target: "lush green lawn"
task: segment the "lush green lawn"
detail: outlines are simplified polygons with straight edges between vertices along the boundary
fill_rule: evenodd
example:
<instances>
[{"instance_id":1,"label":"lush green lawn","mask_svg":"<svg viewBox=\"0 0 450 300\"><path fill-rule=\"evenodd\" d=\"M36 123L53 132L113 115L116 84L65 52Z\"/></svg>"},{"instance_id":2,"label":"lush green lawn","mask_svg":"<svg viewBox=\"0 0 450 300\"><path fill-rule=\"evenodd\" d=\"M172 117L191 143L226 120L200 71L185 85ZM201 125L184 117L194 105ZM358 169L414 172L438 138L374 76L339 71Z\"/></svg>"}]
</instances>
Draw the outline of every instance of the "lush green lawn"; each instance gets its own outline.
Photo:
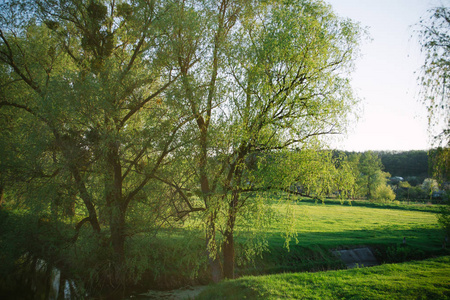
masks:
<instances>
[{"instance_id":1,"label":"lush green lawn","mask_svg":"<svg viewBox=\"0 0 450 300\"><path fill-rule=\"evenodd\" d=\"M424 247L439 247L442 242L442 236L439 230L435 213L422 211L399 209L394 206L390 208L382 208L342 205L319 204L301 201L293 202L288 209L288 204L273 204L281 212L290 209L294 214L293 227L297 228L299 244L304 246L317 244L333 246L361 244L372 244L401 243L405 237L409 244ZM275 226L270 231L272 240L276 238L283 229Z\"/></svg>"},{"instance_id":2,"label":"lush green lawn","mask_svg":"<svg viewBox=\"0 0 450 300\"><path fill-rule=\"evenodd\" d=\"M261 276L243 277L237 280L227 281L209 287L195 299L297 299L450 299L450 256L433 259L397 264L386 264L381 266L348 270L311 273L297 273Z\"/></svg>"},{"instance_id":3,"label":"lush green lawn","mask_svg":"<svg viewBox=\"0 0 450 300\"><path fill-rule=\"evenodd\" d=\"M429 257L436 254L442 255L442 246L443 234L437 223L436 212L436 206L418 205L403 206L395 205L377 205L367 202L359 202L355 205L342 205L335 201L327 201L323 204L310 201L300 201L292 200L286 203L282 197L281 201L272 203L272 208L278 211L281 216L286 215L292 216L284 222L274 223L266 231L269 252L264 253L262 259L258 259L253 268L248 265L238 269L238 275L304 271L316 271L342 268L342 263L331 254L331 249L353 248L360 246L371 246L380 262L398 262L411 259L419 259ZM286 224L296 230L298 243L293 239L290 243L290 251L283 247L285 242L283 235ZM406 237L407 248L399 248L403 241ZM243 231L240 236L245 236Z\"/></svg>"},{"instance_id":4,"label":"lush green lawn","mask_svg":"<svg viewBox=\"0 0 450 300\"><path fill-rule=\"evenodd\" d=\"M289 252L283 248L284 240L281 236L283 229L283 223L275 223L267 232L270 252L263 255L252 273L258 274L290 271L336 269L343 266L330 254L330 249L343 248L351 248L364 245L372 247L380 261L402 261L410 259L422 259L433 255L448 254L448 250L441 250L443 234L437 223L436 214L437 206L419 205L377 205L366 202L359 202L352 205L341 205L336 201L327 201L323 204L310 201L298 201L292 200L287 203L282 201L271 204L281 215L286 213L294 216L293 221L285 222L297 230L298 245L292 241ZM289 273L273 275L246 277L224 282L210 287L202 293L198 299L450 299L450 255L435 259L397 264L387 264L371 268L310 273ZM402 244L406 237L406 245Z\"/></svg>"}]
</instances>

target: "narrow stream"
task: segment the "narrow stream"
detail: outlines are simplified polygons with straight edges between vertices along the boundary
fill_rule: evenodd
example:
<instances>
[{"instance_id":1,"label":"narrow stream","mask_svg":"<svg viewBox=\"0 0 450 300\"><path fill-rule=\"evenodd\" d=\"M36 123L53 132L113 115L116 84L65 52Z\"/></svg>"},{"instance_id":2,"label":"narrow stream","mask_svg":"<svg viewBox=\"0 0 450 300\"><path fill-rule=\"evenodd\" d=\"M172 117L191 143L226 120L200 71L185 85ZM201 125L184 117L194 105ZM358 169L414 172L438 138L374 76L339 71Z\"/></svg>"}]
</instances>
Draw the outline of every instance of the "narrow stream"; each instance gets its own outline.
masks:
<instances>
[{"instance_id":1,"label":"narrow stream","mask_svg":"<svg viewBox=\"0 0 450 300\"><path fill-rule=\"evenodd\" d=\"M150 290L147 292L136 295L133 295L126 298L123 300L134 299L138 299L143 300L148 299L157 299L174 300L193 299L201 293L207 286L189 286L178 289L174 290L162 291Z\"/></svg>"}]
</instances>

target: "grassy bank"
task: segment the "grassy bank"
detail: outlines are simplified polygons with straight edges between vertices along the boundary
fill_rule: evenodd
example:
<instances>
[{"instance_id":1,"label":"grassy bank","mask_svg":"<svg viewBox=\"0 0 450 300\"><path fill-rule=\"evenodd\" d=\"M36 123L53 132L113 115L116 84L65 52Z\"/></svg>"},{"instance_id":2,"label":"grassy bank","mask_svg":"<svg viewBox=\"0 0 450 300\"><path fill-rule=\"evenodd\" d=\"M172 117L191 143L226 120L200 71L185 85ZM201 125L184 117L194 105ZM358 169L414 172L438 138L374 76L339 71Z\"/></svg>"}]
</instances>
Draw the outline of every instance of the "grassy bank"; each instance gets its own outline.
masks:
<instances>
[{"instance_id":1,"label":"grassy bank","mask_svg":"<svg viewBox=\"0 0 450 300\"><path fill-rule=\"evenodd\" d=\"M212 299L216 300L221 299L450 299L450 256L398 264L386 264L381 266L348 270L311 273L295 273L263 276L245 277L235 280L227 281L211 286L201 293L196 299L203 300Z\"/></svg>"},{"instance_id":2,"label":"grassy bank","mask_svg":"<svg viewBox=\"0 0 450 300\"><path fill-rule=\"evenodd\" d=\"M375 205L366 201L351 206L347 204L341 205L336 201L327 201L323 204L308 200L294 201L288 203L278 202L272 203L272 207L283 215L287 210L292 218L289 225L296 229L298 243L293 239L290 244L289 251L284 247L283 228L282 222L274 224L265 234L268 241L269 252L265 252L252 269L251 265L239 270L241 275L252 274L270 274L282 272L313 271L342 268L340 262L331 254L330 249L338 249L353 248L364 245L372 248L380 262L399 262L414 259L424 258L448 253L442 250L442 244L443 234L438 225L435 212L437 208L424 205ZM402 246L404 237L406 241L406 246Z\"/></svg>"}]
</instances>

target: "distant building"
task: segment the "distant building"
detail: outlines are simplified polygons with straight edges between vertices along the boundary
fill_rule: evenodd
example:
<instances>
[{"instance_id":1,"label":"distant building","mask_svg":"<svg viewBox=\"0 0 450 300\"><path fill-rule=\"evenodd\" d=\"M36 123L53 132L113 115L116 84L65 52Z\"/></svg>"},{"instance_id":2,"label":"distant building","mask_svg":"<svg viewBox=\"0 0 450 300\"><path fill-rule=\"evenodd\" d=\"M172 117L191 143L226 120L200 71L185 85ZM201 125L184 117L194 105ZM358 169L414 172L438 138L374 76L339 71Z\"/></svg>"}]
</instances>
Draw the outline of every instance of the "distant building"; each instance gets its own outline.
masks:
<instances>
[{"instance_id":1,"label":"distant building","mask_svg":"<svg viewBox=\"0 0 450 300\"><path fill-rule=\"evenodd\" d=\"M398 183L404 181L404 178L399 176L395 176L390 178L391 182L396 183Z\"/></svg>"}]
</instances>

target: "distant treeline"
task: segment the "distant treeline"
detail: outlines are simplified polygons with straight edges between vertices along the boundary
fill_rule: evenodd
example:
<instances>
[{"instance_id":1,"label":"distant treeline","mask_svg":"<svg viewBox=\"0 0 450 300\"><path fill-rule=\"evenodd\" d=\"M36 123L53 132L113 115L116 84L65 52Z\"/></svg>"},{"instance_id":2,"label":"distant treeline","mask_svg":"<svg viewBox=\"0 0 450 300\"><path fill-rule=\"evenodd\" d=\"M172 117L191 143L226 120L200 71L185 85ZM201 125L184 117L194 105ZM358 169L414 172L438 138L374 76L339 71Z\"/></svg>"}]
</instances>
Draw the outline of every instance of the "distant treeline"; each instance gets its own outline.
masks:
<instances>
[{"instance_id":1,"label":"distant treeline","mask_svg":"<svg viewBox=\"0 0 450 300\"><path fill-rule=\"evenodd\" d=\"M393 176L410 177L412 176L426 178L430 177L429 175L429 171L428 152L424 150L416 150L412 151L400 152L387 151L377 152L384 166L384 171L389 173Z\"/></svg>"},{"instance_id":2,"label":"distant treeline","mask_svg":"<svg viewBox=\"0 0 450 300\"><path fill-rule=\"evenodd\" d=\"M375 151L375 152L381 160L384 168L383 171L391 174L391 176L399 176L404 178L410 182L412 186L422 183L425 178L431 177L429 170L429 158L428 151L424 150L413 150L411 151ZM346 151L344 153L348 156L355 153Z\"/></svg>"}]
</instances>

